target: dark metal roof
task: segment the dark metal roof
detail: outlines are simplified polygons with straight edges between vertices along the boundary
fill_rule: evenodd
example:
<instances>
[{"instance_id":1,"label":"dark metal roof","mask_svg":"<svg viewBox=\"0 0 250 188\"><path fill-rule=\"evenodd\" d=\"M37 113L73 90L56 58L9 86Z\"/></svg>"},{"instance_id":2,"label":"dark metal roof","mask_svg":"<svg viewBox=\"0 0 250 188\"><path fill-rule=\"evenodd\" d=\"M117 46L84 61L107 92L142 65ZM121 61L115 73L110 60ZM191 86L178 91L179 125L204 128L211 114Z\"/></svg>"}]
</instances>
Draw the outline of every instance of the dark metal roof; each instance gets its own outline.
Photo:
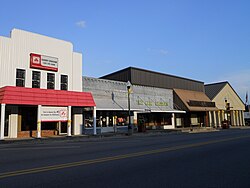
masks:
<instances>
[{"instance_id":1,"label":"dark metal roof","mask_svg":"<svg viewBox=\"0 0 250 188\"><path fill-rule=\"evenodd\" d=\"M226 82L222 82L209 84L205 85L205 92L208 97L212 100L216 97L216 95L227 85L225 84L230 84L227 81Z\"/></svg>"},{"instance_id":2,"label":"dark metal roof","mask_svg":"<svg viewBox=\"0 0 250 188\"><path fill-rule=\"evenodd\" d=\"M204 84L204 82L191 79L178 76L167 74L154 71L144 69L135 67L128 67L126 68L125 68L121 70L105 75L99 78L102 78L100 79L107 77L121 73L128 71L137 70L145 72L147 72L160 75L167 76L175 78L178 78L186 80L195 82Z\"/></svg>"},{"instance_id":3,"label":"dark metal roof","mask_svg":"<svg viewBox=\"0 0 250 188\"><path fill-rule=\"evenodd\" d=\"M220 82L216 83L208 84L205 85L205 92L208 97L212 100L216 97L219 92L228 84L231 88L233 91L237 96L244 105L244 102L243 101L238 94L230 84L228 81L223 81L225 82Z\"/></svg>"},{"instance_id":4,"label":"dark metal roof","mask_svg":"<svg viewBox=\"0 0 250 188\"><path fill-rule=\"evenodd\" d=\"M129 81L133 84L154 87L170 89L176 88L189 90L200 91L204 92L204 82L199 81L181 77L171 75L163 73L156 72L133 67L129 67L118 71L101 77L101 79L107 79L126 82Z\"/></svg>"}]
</instances>

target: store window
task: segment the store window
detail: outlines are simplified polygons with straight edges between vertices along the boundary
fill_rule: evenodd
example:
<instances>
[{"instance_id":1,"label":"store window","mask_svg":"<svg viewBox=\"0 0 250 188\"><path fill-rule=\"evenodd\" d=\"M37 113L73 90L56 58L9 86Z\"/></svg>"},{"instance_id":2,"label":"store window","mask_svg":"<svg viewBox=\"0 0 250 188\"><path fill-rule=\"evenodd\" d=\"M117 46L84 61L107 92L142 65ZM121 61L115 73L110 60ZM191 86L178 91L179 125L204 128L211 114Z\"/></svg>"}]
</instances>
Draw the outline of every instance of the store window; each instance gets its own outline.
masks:
<instances>
[{"instance_id":1,"label":"store window","mask_svg":"<svg viewBox=\"0 0 250 188\"><path fill-rule=\"evenodd\" d=\"M32 88L40 88L40 72L36 71L32 71Z\"/></svg>"},{"instance_id":2,"label":"store window","mask_svg":"<svg viewBox=\"0 0 250 188\"><path fill-rule=\"evenodd\" d=\"M61 90L68 90L68 76L66 75L61 75Z\"/></svg>"},{"instance_id":3,"label":"store window","mask_svg":"<svg viewBox=\"0 0 250 188\"><path fill-rule=\"evenodd\" d=\"M51 73L47 73L47 89L55 89L55 74Z\"/></svg>"},{"instance_id":4,"label":"store window","mask_svg":"<svg viewBox=\"0 0 250 188\"><path fill-rule=\"evenodd\" d=\"M16 72L16 86L21 87L25 87L25 70L21 69L17 69Z\"/></svg>"}]
</instances>

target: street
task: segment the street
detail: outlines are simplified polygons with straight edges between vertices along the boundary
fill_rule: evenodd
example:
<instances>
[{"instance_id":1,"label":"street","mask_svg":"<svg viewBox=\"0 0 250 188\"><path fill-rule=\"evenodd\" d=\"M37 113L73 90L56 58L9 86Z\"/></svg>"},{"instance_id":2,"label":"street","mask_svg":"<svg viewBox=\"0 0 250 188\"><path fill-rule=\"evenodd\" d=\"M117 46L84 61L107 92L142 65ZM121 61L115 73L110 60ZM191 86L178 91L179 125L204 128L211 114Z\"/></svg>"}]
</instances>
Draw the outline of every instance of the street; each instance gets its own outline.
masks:
<instances>
[{"instance_id":1,"label":"street","mask_svg":"<svg viewBox=\"0 0 250 188\"><path fill-rule=\"evenodd\" d=\"M250 129L230 129L216 132L200 133L171 133L139 134L131 136L118 136L98 138L86 138L59 140L42 141L37 140L30 142L3 144L0 143L0 187L92 187L113 188L132 187L223 187L250 187L250 145Z\"/></svg>"}]
</instances>

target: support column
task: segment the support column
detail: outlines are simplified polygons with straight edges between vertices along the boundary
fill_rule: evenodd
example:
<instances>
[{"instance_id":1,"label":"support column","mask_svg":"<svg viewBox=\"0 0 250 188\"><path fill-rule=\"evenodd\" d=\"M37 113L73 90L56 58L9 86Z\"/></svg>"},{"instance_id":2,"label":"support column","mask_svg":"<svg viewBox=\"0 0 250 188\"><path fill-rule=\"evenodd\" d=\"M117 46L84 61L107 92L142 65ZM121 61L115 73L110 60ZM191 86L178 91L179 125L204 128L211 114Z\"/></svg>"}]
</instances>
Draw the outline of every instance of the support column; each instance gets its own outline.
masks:
<instances>
[{"instance_id":1,"label":"support column","mask_svg":"<svg viewBox=\"0 0 250 188\"><path fill-rule=\"evenodd\" d=\"M235 111L234 116L235 114L235 126L239 126L240 125L239 120L239 111L237 111L239 110Z\"/></svg>"},{"instance_id":2,"label":"support column","mask_svg":"<svg viewBox=\"0 0 250 188\"><path fill-rule=\"evenodd\" d=\"M116 116L113 116L112 118L114 131L116 134L117 130L116 119Z\"/></svg>"},{"instance_id":3,"label":"support column","mask_svg":"<svg viewBox=\"0 0 250 188\"><path fill-rule=\"evenodd\" d=\"M238 114L239 122L239 126L242 126L242 123L241 112L242 111L238 110Z\"/></svg>"},{"instance_id":4,"label":"support column","mask_svg":"<svg viewBox=\"0 0 250 188\"><path fill-rule=\"evenodd\" d=\"M212 115L212 111L209 111L208 116L209 114L209 127L213 127L213 120Z\"/></svg>"},{"instance_id":5,"label":"support column","mask_svg":"<svg viewBox=\"0 0 250 188\"><path fill-rule=\"evenodd\" d=\"M243 121L242 126L245 126L245 121L244 117L245 119L243 111L240 111L242 119L242 123Z\"/></svg>"},{"instance_id":6,"label":"support column","mask_svg":"<svg viewBox=\"0 0 250 188\"><path fill-rule=\"evenodd\" d=\"M41 105L38 105L37 116L37 136L35 137L40 138L41 138Z\"/></svg>"},{"instance_id":7,"label":"support column","mask_svg":"<svg viewBox=\"0 0 250 188\"><path fill-rule=\"evenodd\" d=\"M96 107L94 107L93 110L93 134L96 135L97 134L96 127Z\"/></svg>"},{"instance_id":8,"label":"support column","mask_svg":"<svg viewBox=\"0 0 250 188\"><path fill-rule=\"evenodd\" d=\"M71 106L68 106L68 115L67 128L67 136L71 136Z\"/></svg>"},{"instance_id":9,"label":"support column","mask_svg":"<svg viewBox=\"0 0 250 188\"><path fill-rule=\"evenodd\" d=\"M214 126L217 127L218 127L217 119L216 112L217 111L213 111L214 122Z\"/></svg>"},{"instance_id":10,"label":"support column","mask_svg":"<svg viewBox=\"0 0 250 188\"><path fill-rule=\"evenodd\" d=\"M5 116L5 110L6 104L1 104L1 116L0 131L0 140L4 140L4 130Z\"/></svg>"},{"instance_id":11,"label":"support column","mask_svg":"<svg viewBox=\"0 0 250 188\"><path fill-rule=\"evenodd\" d=\"M222 119L221 116L222 118L222 111L219 110L218 113L218 126L221 127L221 123Z\"/></svg>"},{"instance_id":12,"label":"support column","mask_svg":"<svg viewBox=\"0 0 250 188\"><path fill-rule=\"evenodd\" d=\"M175 123L175 115L176 114L172 113L171 121L172 127L174 130L176 128Z\"/></svg>"},{"instance_id":13,"label":"support column","mask_svg":"<svg viewBox=\"0 0 250 188\"><path fill-rule=\"evenodd\" d=\"M106 116L106 125L108 128L109 124L109 116Z\"/></svg>"}]
</instances>

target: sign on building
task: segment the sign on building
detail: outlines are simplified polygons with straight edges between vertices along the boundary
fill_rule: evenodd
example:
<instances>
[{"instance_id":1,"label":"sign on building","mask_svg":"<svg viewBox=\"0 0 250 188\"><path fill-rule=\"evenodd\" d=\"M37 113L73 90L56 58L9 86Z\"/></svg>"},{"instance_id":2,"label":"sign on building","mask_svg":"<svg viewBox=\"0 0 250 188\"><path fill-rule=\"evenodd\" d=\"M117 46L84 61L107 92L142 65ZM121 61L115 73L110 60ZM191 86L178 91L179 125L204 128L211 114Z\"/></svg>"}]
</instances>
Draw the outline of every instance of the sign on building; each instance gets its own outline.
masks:
<instances>
[{"instance_id":1,"label":"sign on building","mask_svg":"<svg viewBox=\"0 0 250 188\"><path fill-rule=\"evenodd\" d=\"M45 122L60 121L67 121L68 114L68 110L67 107L52 107L42 106L41 109L41 121Z\"/></svg>"},{"instance_id":2,"label":"sign on building","mask_svg":"<svg viewBox=\"0 0 250 188\"><path fill-rule=\"evenodd\" d=\"M58 58L46 56L45 55L41 55L32 53L30 55L30 68L42 69L45 70L58 71Z\"/></svg>"}]
</instances>

